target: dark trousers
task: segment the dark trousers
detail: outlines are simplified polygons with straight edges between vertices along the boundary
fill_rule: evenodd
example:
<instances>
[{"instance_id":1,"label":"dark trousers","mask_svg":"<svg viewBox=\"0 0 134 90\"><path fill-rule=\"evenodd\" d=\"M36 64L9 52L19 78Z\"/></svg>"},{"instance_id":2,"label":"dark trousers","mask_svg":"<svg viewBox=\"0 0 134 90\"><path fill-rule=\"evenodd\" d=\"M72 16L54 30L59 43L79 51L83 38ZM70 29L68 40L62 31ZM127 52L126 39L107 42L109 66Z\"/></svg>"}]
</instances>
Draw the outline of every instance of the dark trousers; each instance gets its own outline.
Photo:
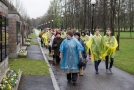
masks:
<instances>
[{"instance_id":1,"label":"dark trousers","mask_svg":"<svg viewBox=\"0 0 134 90\"><path fill-rule=\"evenodd\" d=\"M41 46L43 46L43 40L41 38Z\"/></svg>"},{"instance_id":2,"label":"dark trousers","mask_svg":"<svg viewBox=\"0 0 134 90\"><path fill-rule=\"evenodd\" d=\"M89 50L89 55L91 55L90 48Z\"/></svg>"},{"instance_id":3,"label":"dark trousers","mask_svg":"<svg viewBox=\"0 0 134 90\"><path fill-rule=\"evenodd\" d=\"M105 60L106 59L105 61L106 69L112 68L114 62L114 58L110 58L110 66L108 65L109 63L109 56L106 56ZM108 68L108 66L109 66L109 67Z\"/></svg>"},{"instance_id":4,"label":"dark trousers","mask_svg":"<svg viewBox=\"0 0 134 90\"><path fill-rule=\"evenodd\" d=\"M49 44L49 55L51 52L51 46Z\"/></svg>"},{"instance_id":5,"label":"dark trousers","mask_svg":"<svg viewBox=\"0 0 134 90\"><path fill-rule=\"evenodd\" d=\"M101 61L102 60L97 60L99 61L94 61L95 70L98 71L98 67Z\"/></svg>"},{"instance_id":6,"label":"dark trousers","mask_svg":"<svg viewBox=\"0 0 134 90\"><path fill-rule=\"evenodd\" d=\"M68 81L72 80L72 81L76 82L78 77L78 73L70 73L68 74L67 75L67 79Z\"/></svg>"},{"instance_id":7,"label":"dark trousers","mask_svg":"<svg viewBox=\"0 0 134 90\"><path fill-rule=\"evenodd\" d=\"M60 62L60 57L59 56L55 56L56 60L56 64L59 64Z\"/></svg>"}]
</instances>

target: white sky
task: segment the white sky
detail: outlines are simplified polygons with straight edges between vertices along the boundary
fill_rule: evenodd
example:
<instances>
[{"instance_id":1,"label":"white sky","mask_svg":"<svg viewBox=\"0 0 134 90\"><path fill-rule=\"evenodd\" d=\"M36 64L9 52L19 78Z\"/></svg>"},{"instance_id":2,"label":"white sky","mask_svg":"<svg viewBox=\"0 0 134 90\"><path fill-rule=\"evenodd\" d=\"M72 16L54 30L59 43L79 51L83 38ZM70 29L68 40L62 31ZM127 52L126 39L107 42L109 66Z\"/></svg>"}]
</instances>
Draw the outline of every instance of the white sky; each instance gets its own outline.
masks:
<instances>
[{"instance_id":1,"label":"white sky","mask_svg":"<svg viewBox=\"0 0 134 90\"><path fill-rule=\"evenodd\" d=\"M20 1L24 4L23 5L27 11L27 12L31 19L32 18L36 18L44 15L47 11L49 7L50 3L51 0L22 0Z\"/></svg>"}]
</instances>

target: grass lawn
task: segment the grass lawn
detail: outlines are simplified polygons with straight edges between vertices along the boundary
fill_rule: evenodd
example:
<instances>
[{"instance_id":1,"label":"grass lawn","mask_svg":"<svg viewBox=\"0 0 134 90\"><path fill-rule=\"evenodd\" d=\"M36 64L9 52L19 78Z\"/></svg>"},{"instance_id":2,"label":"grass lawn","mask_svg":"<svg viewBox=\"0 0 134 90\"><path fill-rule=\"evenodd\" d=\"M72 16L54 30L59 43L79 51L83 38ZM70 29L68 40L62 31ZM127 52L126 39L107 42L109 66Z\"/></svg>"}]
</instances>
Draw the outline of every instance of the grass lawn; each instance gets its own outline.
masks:
<instances>
[{"instance_id":1,"label":"grass lawn","mask_svg":"<svg viewBox=\"0 0 134 90\"><path fill-rule=\"evenodd\" d=\"M119 68L130 73L134 75L134 39L121 39L120 46L120 51L116 51L115 61L114 65Z\"/></svg>"},{"instance_id":2,"label":"grass lawn","mask_svg":"<svg viewBox=\"0 0 134 90\"><path fill-rule=\"evenodd\" d=\"M36 60L25 58L20 58L16 59L9 59L9 66L11 70L19 70L20 69L23 73L25 75L31 75L46 76L50 76L49 69L49 68L46 63L45 61L41 60Z\"/></svg>"},{"instance_id":3,"label":"grass lawn","mask_svg":"<svg viewBox=\"0 0 134 90\"><path fill-rule=\"evenodd\" d=\"M31 45L39 45L39 43L37 42L30 42Z\"/></svg>"},{"instance_id":4,"label":"grass lawn","mask_svg":"<svg viewBox=\"0 0 134 90\"><path fill-rule=\"evenodd\" d=\"M35 39L37 39L36 35L34 34L36 33L32 33L28 35L28 38Z\"/></svg>"}]
</instances>

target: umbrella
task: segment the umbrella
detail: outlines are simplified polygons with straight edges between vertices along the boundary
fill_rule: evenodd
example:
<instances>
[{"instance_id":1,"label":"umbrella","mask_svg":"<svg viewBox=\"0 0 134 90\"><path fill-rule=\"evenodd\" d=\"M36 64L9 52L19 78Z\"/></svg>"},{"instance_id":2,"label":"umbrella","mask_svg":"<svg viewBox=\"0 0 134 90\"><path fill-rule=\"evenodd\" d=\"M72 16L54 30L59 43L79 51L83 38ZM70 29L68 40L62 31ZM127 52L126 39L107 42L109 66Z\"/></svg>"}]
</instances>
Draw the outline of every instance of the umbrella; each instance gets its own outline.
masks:
<instances>
[{"instance_id":1,"label":"umbrella","mask_svg":"<svg viewBox=\"0 0 134 90\"><path fill-rule=\"evenodd\" d=\"M45 30L49 30L51 28L45 28Z\"/></svg>"}]
</instances>

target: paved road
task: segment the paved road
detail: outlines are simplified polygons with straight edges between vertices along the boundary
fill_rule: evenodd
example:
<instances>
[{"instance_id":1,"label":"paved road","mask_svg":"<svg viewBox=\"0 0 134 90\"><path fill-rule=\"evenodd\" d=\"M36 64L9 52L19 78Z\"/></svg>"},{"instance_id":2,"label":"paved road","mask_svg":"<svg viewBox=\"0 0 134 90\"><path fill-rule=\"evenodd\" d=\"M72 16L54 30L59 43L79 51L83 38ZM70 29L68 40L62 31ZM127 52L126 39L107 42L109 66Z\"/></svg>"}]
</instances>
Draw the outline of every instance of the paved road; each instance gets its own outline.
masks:
<instances>
[{"instance_id":1,"label":"paved road","mask_svg":"<svg viewBox=\"0 0 134 90\"><path fill-rule=\"evenodd\" d=\"M66 74L60 69L60 65L58 66L54 66L51 64L52 69L54 73L59 86L61 90L134 90L134 76L119 69L115 67L113 67L113 74L106 74L105 69L105 63L103 62L100 63L99 70L100 73L97 76L95 73L94 67L94 63L93 63L89 60L87 64L87 67L85 71L84 72L84 76L79 76L77 83L78 83L77 86L73 86L72 84L68 84L66 78ZM44 48L45 55L46 54L48 54L48 49Z\"/></svg>"},{"instance_id":2,"label":"paved road","mask_svg":"<svg viewBox=\"0 0 134 90\"><path fill-rule=\"evenodd\" d=\"M99 68L99 73L97 76L95 73L94 67L94 63L93 63L89 60L87 64L87 67L85 71L84 72L84 76L79 76L77 83L78 83L77 86L73 86L72 84L68 84L66 79L66 75L60 68L60 64L59 66L55 66L51 65L53 71L55 75L57 81L60 88L60 90L134 90L134 76L119 69L115 67L113 67L113 74L106 74L105 70L105 66L104 62L101 62ZM45 54L48 54L48 49L44 48L43 49Z\"/></svg>"},{"instance_id":3,"label":"paved road","mask_svg":"<svg viewBox=\"0 0 134 90\"><path fill-rule=\"evenodd\" d=\"M134 76L131 75L121 70L114 67L113 69L113 73L115 74L107 74L105 73L104 62L101 62L99 69L100 74L98 75L96 75L94 69L94 65L93 63L89 61L87 65L87 67L85 71L84 72L84 76L81 76L79 77L77 83L79 84L76 86L71 85L73 84L68 84L67 82L65 73L60 69L60 66L52 66L52 68L54 72L56 78L59 86L61 90L134 90Z\"/></svg>"}]
</instances>

